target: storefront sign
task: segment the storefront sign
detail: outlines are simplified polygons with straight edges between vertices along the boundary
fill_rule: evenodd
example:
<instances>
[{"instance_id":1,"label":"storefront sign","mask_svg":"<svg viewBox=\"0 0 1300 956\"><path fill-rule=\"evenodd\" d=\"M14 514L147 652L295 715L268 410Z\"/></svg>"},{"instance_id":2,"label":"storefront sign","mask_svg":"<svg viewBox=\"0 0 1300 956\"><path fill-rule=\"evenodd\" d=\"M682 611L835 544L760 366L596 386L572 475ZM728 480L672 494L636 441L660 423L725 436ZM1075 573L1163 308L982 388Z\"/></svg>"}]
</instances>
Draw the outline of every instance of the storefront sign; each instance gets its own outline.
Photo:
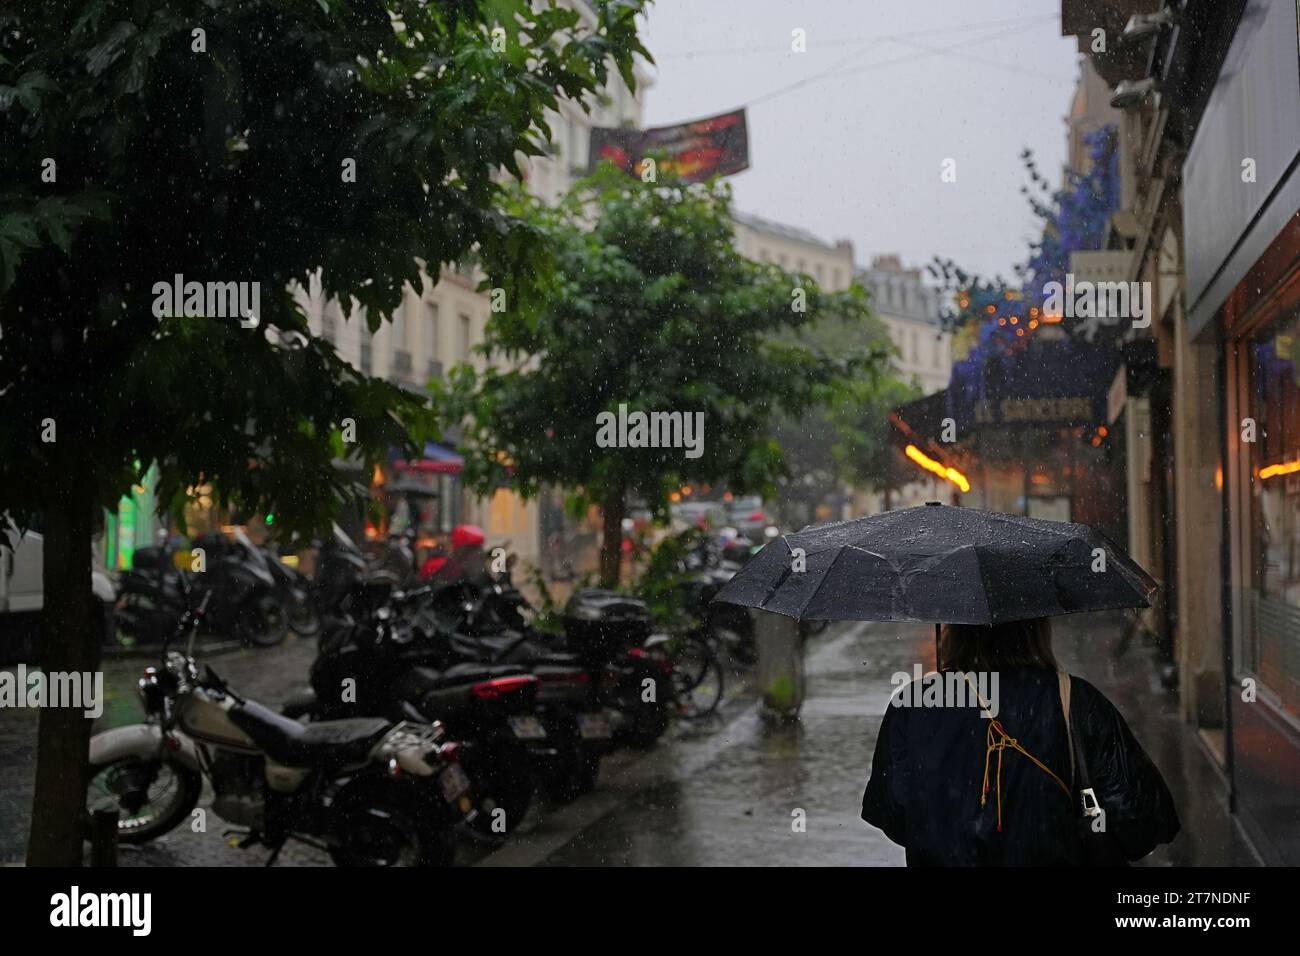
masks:
<instances>
[{"instance_id":1,"label":"storefront sign","mask_svg":"<svg viewBox=\"0 0 1300 956\"><path fill-rule=\"evenodd\" d=\"M998 401L980 401L975 406L974 420L977 425L989 425L1009 423L1042 424L1087 424L1094 420L1093 398L1085 396L1052 398L1009 398Z\"/></svg>"},{"instance_id":2,"label":"storefront sign","mask_svg":"<svg viewBox=\"0 0 1300 956\"><path fill-rule=\"evenodd\" d=\"M996 357L988 360L975 384L959 391L950 387L947 393L948 413L956 422L959 429L996 429L1011 426L1030 428L1102 425L1107 422L1107 399L1120 354L1113 346L1065 339L1051 342L1037 342L1029 349L1005 360Z\"/></svg>"}]
</instances>

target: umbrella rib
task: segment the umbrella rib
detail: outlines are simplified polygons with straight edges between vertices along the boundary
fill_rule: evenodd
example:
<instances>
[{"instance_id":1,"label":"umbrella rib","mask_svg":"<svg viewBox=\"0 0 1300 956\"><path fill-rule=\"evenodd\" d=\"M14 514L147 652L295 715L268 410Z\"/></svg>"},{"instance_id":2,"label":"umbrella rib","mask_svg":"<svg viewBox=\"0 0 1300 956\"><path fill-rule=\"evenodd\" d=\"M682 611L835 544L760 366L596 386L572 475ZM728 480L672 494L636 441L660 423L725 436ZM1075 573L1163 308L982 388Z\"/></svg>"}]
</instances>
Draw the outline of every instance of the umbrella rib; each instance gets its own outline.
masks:
<instances>
[{"instance_id":1,"label":"umbrella rib","mask_svg":"<svg viewBox=\"0 0 1300 956\"><path fill-rule=\"evenodd\" d=\"M813 593L804 604L800 610L796 620L803 620L803 615L819 594L821 590L829 579L831 571L845 551L842 547L837 553L830 564L822 575L821 581L816 586Z\"/></svg>"},{"instance_id":2,"label":"umbrella rib","mask_svg":"<svg viewBox=\"0 0 1300 956\"><path fill-rule=\"evenodd\" d=\"M988 598L989 593L980 551L978 547L973 544L969 546L974 555L977 570L979 574L980 582L980 589L983 596L985 617L990 627L993 623L993 617Z\"/></svg>"}]
</instances>

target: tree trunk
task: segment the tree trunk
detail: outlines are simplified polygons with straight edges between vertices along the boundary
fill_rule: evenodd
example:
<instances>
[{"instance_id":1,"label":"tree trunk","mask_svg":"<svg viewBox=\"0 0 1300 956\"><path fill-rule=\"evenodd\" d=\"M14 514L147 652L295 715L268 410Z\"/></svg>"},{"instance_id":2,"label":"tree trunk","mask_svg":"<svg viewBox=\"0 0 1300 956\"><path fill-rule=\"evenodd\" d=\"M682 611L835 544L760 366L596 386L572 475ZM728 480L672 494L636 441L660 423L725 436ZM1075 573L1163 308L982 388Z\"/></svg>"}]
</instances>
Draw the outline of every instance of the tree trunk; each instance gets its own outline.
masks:
<instances>
[{"instance_id":1,"label":"tree trunk","mask_svg":"<svg viewBox=\"0 0 1300 956\"><path fill-rule=\"evenodd\" d=\"M43 575L44 604L41 621L39 662L46 675L56 672L94 673L99 665L99 638L91 574L94 504L68 480L64 487L53 489L44 516ZM70 867L82 865L83 821L88 775L88 744L93 721L83 715L82 707L46 707L40 711L35 781L28 865Z\"/></svg>"},{"instance_id":2,"label":"tree trunk","mask_svg":"<svg viewBox=\"0 0 1300 956\"><path fill-rule=\"evenodd\" d=\"M621 576L622 544L622 521L626 513L624 493L621 489L606 495L602 504L602 541L600 557L600 583L602 587L609 588L617 587Z\"/></svg>"}]
</instances>

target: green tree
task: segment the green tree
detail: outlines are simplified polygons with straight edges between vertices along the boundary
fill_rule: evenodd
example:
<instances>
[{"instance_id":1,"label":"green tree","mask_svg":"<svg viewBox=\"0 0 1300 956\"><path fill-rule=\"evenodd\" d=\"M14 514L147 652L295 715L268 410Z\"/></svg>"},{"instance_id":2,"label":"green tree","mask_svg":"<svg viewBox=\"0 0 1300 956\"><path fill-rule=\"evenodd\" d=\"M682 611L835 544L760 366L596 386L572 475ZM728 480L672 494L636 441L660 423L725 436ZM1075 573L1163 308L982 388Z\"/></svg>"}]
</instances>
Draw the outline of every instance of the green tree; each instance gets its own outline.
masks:
<instances>
[{"instance_id":1,"label":"green tree","mask_svg":"<svg viewBox=\"0 0 1300 956\"><path fill-rule=\"evenodd\" d=\"M784 452L790 475L779 484L783 520L798 524L815 522L817 505L844 487L880 487L888 480L890 463L894 451L889 420L890 411L920 396L920 390L883 372L834 383L826 388L819 404L798 419L783 417L778 423L775 434ZM878 347L887 352L888 347L881 342Z\"/></svg>"},{"instance_id":2,"label":"green tree","mask_svg":"<svg viewBox=\"0 0 1300 956\"><path fill-rule=\"evenodd\" d=\"M781 449L771 435L772 416L781 409L796 414L813 404L823 386L884 360L873 351L827 354L778 334L805 326L819 315L834 315L846 322L866 322L868 311L863 290L826 294L807 278L743 258L734 247L728 188L722 184L645 183L605 166L552 210L530 202L531 215L556 249L558 286L543 310L514 310L492 316L484 350L502 361L478 374L468 364L455 369L443 413L463 425L467 478L484 491L506 480L527 496L550 484L568 489L575 506L599 505L602 511L601 582L610 587L618 582L625 497L634 492L664 514L669 492L688 482L724 483L738 491L770 491L783 471ZM621 403L631 412L703 413L704 437L697 458L680 447L599 447L598 415L618 412Z\"/></svg>"},{"instance_id":3,"label":"green tree","mask_svg":"<svg viewBox=\"0 0 1300 956\"><path fill-rule=\"evenodd\" d=\"M520 0L177 0L173 2L20 0L0 10L0 510L22 524L40 520L45 534L42 664L47 670L94 671L90 545L99 509L112 506L152 462L159 466L162 496L172 502L199 479L212 483L226 502L253 512L272 509L289 529L321 526L356 489L336 474L331 461L345 451L369 463L395 444L412 449L428 422L424 403L349 369L326 342L312 338L286 289L321 266L327 291L366 305L372 330L400 298L403 281L419 282L416 255L435 265L474 253L513 301L526 303L542 286L549 260L535 230L502 208L502 171L518 175L518 157L541 154L548 136L543 114L563 97L582 99L602 86L614 68L631 84L640 0L596 0L592 27L574 10ZM89 722L69 708L42 712L29 863L75 866L81 858ZM261 311L253 328L211 314L156 318L154 286L179 274L191 282L259 282ZM344 450L345 425L357 440Z\"/></svg>"}]
</instances>

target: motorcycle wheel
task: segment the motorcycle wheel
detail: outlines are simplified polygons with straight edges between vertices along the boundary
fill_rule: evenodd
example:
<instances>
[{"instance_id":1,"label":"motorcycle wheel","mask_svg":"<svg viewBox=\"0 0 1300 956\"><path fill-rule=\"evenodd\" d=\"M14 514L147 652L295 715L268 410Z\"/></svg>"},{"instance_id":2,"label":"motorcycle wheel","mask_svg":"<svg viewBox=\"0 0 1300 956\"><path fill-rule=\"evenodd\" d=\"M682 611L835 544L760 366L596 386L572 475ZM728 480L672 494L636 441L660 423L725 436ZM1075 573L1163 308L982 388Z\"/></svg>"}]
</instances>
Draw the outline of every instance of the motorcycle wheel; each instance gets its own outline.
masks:
<instances>
[{"instance_id":1,"label":"motorcycle wheel","mask_svg":"<svg viewBox=\"0 0 1300 956\"><path fill-rule=\"evenodd\" d=\"M148 842L172 830L187 818L198 802L202 789L202 779L199 773L185 766L168 761L160 762L129 754L105 763L91 765L86 804L88 814L105 808L119 811L118 842L134 844Z\"/></svg>"},{"instance_id":2,"label":"motorcycle wheel","mask_svg":"<svg viewBox=\"0 0 1300 956\"><path fill-rule=\"evenodd\" d=\"M513 740L508 745L463 753L461 761L473 784L478 813L470 826L483 836L499 839L510 834L524 819L532 801L534 786L527 753Z\"/></svg>"},{"instance_id":3,"label":"motorcycle wheel","mask_svg":"<svg viewBox=\"0 0 1300 956\"><path fill-rule=\"evenodd\" d=\"M328 852L335 865L342 867L444 867L453 864L455 849L454 837L449 829L420 825L418 818L393 805L376 803L352 808L348 814L343 843L330 848Z\"/></svg>"},{"instance_id":4,"label":"motorcycle wheel","mask_svg":"<svg viewBox=\"0 0 1300 956\"><path fill-rule=\"evenodd\" d=\"M282 642L288 630L289 614L284 602L274 594L266 592L251 596L240 610L239 625L243 642L263 647L275 646Z\"/></svg>"},{"instance_id":5,"label":"motorcycle wheel","mask_svg":"<svg viewBox=\"0 0 1300 956\"><path fill-rule=\"evenodd\" d=\"M305 600L300 602L292 602L289 607L289 627L298 635L305 638L311 638L318 634L322 626L321 618L309 601Z\"/></svg>"},{"instance_id":6,"label":"motorcycle wheel","mask_svg":"<svg viewBox=\"0 0 1300 956\"><path fill-rule=\"evenodd\" d=\"M634 749L643 750L651 748L667 729L669 722L669 710L661 703L637 705L629 714L630 724L624 732L624 742Z\"/></svg>"}]
</instances>

